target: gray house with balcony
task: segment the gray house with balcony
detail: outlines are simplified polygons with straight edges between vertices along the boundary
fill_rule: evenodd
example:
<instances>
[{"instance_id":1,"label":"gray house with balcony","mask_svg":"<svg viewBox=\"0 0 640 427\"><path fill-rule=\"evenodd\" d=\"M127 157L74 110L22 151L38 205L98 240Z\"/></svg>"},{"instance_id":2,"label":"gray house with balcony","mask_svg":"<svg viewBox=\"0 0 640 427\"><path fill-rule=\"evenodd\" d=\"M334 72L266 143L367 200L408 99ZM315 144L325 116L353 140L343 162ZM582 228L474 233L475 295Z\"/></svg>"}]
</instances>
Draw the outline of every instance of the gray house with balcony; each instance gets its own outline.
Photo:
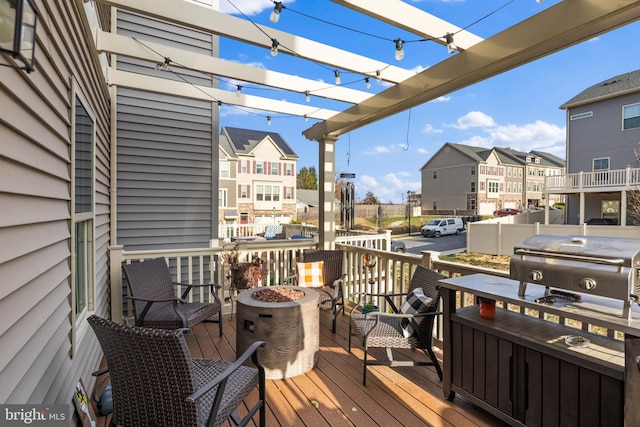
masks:
<instances>
[{"instance_id":1,"label":"gray house with balcony","mask_svg":"<svg viewBox=\"0 0 640 427\"><path fill-rule=\"evenodd\" d=\"M631 223L628 213L629 190L638 189L638 157L640 146L640 70L616 76L589 87L559 107L566 110L567 124L567 141L566 145L567 175L560 180L550 179L546 190L550 194L565 192L568 196L565 218L569 224L577 224L590 221L606 222L624 225Z\"/></svg>"}]
</instances>

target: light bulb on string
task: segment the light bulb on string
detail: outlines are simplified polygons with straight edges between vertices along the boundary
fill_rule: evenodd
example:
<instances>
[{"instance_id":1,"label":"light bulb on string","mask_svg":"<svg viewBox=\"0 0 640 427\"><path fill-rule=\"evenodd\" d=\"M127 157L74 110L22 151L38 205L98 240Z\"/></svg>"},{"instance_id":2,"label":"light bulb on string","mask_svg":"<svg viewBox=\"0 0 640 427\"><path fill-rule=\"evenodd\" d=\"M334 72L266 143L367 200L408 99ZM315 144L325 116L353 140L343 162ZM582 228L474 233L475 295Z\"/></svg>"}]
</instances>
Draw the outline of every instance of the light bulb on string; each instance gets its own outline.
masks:
<instances>
[{"instance_id":1,"label":"light bulb on string","mask_svg":"<svg viewBox=\"0 0 640 427\"><path fill-rule=\"evenodd\" d=\"M306 102L310 102L310 92L308 89L306 92L305 90L305 94Z\"/></svg>"},{"instance_id":2,"label":"light bulb on string","mask_svg":"<svg viewBox=\"0 0 640 427\"><path fill-rule=\"evenodd\" d=\"M222 101L220 100L218 100L217 102L218 108L219 113L221 110L222 105Z\"/></svg>"},{"instance_id":3,"label":"light bulb on string","mask_svg":"<svg viewBox=\"0 0 640 427\"><path fill-rule=\"evenodd\" d=\"M367 89L370 89L371 88L371 84L368 76L367 78L366 76L365 80L365 84Z\"/></svg>"},{"instance_id":4,"label":"light bulb on string","mask_svg":"<svg viewBox=\"0 0 640 427\"><path fill-rule=\"evenodd\" d=\"M340 72L338 70L334 70L335 82L336 85L340 85L341 83Z\"/></svg>"},{"instance_id":5,"label":"light bulb on string","mask_svg":"<svg viewBox=\"0 0 640 427\"><path fill-rule=\"evenodd\" d=\"M381 74L380 70L376 70L376 77L377 81L381 81L381 79L382 81Z\"/></svg>"},{"instance_id":6,"label":"light bulb on string","mask_svg":"<svg viewBox=\"0 0 640 427\"><path fill-rule=\"evenodd\" d=\"M403 59L404 57L404 50L403 48L404 40L400 39L396 39L394 40L396 48L395 55L395 59L399 61Z\"/></svg>"},{"instance_id":7,"label":"light bulb on string","mask_svg":"<svg viewBox=\"0 0 640 427\"><path fill-rule=\"evenodd\" d=\"M277 23L279 21L280 15L282 10L286 8L282 3L282 2L278 1L274 2L274 9L271 13L270 17L270 21L273 23Z\"/></svg>"},{"instance_id":8,"label":"light bulb on string","mask_svg":"<svg viewBox=\"0 0 640 427\"><path fill-rule=\"evenodd\" d=\"M308 122L309 119L307 115L305 114L304 116L305 122Z\"/></svg>"},{"instance_id":9,"label":"light bulb on string","mask_svg":"<svg viewBox=\"0 0 640 427\"><path fill-rule=\"evenodd\" d=\"M279 43L275 38L272 38L271 41L272 41L271 54L271 55L275 57L278 53L278 49Z\"/></svg>"},{"instance_id":10,"label":"light bulb on string","mask_svg":"<svg viewBox=\"0 0 640 427\"><path fill-rule=\"evenodd\" d=\"M445 36L445 40L447 44L448 51L451 55L457 51L457 47L454 42L453 35L452 33L447 33Z\"/></svg>"},{"instance_id":11,"label":"light bulb on string","mask_svg":"<svg viewBox=\"0 0 640 427\"><path fill-rule=\"evenodd\" d=\"M243 85L237 85L236 96L236 97L240 97L241 96L242 86Z\"/></svg>"},{"instance_id":12,"label":"light bulb on string","mask_svg":"<svg viewBox=\"0 0 640 427\"><path fill-rule=\"evenodd\" d=\"M267 116L267 120L268 126L271 126L271 116Z\"/></svg>"}]
</instances>

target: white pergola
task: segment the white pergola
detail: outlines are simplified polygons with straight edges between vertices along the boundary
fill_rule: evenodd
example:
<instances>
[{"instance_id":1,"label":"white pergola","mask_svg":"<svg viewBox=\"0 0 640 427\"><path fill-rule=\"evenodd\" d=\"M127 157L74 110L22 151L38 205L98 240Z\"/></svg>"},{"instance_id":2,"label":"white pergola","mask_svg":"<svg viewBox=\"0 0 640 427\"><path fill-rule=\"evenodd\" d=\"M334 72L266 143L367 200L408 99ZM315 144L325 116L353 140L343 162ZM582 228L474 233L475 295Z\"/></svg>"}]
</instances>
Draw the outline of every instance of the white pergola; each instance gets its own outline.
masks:
<instances>
[{"instance_id":1,"label":"white pergola","mask_svg":"<svg viewBox=\"0 0 640 427\"><path fill-rule=\"evenodd\" d=\"M378 77L393 85L378 94L374 94L288 74L272 71L146 42L145 47L131 38L106 32L98 32L96 39L98 51L150 61L159 62L158 51L171 58L172 64L213 75L299 93L310 91L316 96L349 103L350 107L341 112L257 96L252 96L209 87L202 87L110 69L109 84L208 100L217 99L224 103L276 113L301 116L322 120L303 132L304 136L319 143L320 221L320 243L325 249L333 246L335 239L335 143L340 135L406 110L640 19L640 0L564 0L485 40L477 36L399 0L332 0L333 2L437 43L446 44L442 34L455 33L457 53L417 74L411 71L351 52L281 31L276 28L263 26L182 0L95 0L99 3L138 13L245 43L271 49L271 41L266 34L295 52L282 48L280 54L289 54L341 70L346 70L373 78Z\"/></svg>"}]
</instances>

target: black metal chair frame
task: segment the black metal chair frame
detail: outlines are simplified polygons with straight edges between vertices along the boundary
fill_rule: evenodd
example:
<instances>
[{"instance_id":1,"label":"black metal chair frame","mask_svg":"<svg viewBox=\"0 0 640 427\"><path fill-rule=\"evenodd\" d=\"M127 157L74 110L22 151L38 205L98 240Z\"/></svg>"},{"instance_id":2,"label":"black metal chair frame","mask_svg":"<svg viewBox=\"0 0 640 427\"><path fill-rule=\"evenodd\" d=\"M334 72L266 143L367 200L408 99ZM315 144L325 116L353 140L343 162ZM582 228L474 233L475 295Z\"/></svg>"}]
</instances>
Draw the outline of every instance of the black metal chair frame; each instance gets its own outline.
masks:
<instances>
[{"instance_id":1,"label":"black metal chair frame","mask_svg":"<svg viewBox=\"0 0 640 427\"><path fill-rule=\"evenodd\" d=\"M188 328L202 321L214 322L219 324L219 335L223 336L222 325L222 306L217 291L222 287L214 283L197 285L174 282L167 264L163 257L129 264L123 263L122 267L131 295L124 298L133 301L133 309L136 325L167 329ZM189 294L194 288L208 288L215 301L203 303L195 302L191 303L187 301ZM186 287L180 298L175 296L175 286ZM215 315L217 319L211 319Z\"/></svg>"},{"instance_id":2,"label":"black metal chair frame","mask_svg":"<svg viewBox=\"0 0 640 427\"><path fill-rule=\"evenodd\" d=\"M228 419L241 426L246 425L259 412L260 427L266 426L266 406L265 371L258 359L258 348L265 345L264 341L256 341L234 362L218 360L192 358L184 335L185 329L157 329L124 325L93 315L87 318L100 343L107 363L107 368L94 372L95 377L109 372L113 396L113 408L112 425L205 426L220 426ZM239 416L236 409L258 386L258 399L243 418ZM254 366L246 366L250 358Z\"/></svg>"},{"instance_id":3,"label":"black metal chair frame","mask_svg":"<svg viewBox=\"0 0 640 427\"><path fill-rule=\"evenodd\" d=\"M352 309L350 313L350 321L348 351L351 352L351 340L353 335L362 338L362 342L364 353L363 385L366 386L367 366L374 365L383 365L392 367L407 366L434 366L441 381L442 379L442 370L432 348L432 334L435 317L444 313L437 311L440 298L439 286L437 282L446 277L423 266L418 266L412 277L407 293L393 293L381 294L361 293L359 301ZM428 313L410 314L401 313L394 302L394 298L405 297L413 290L419 287L423 289L425 294L432 298ZM362 303L370 297L384 298L393 313L374 312L363 314L358 310ZM430 361L400 360L395 360L392 353L394 348L420 348L428 357ZM368 356L369 348L382 347L386 349L387 360L369 360ZM401 321L406 318L410 323L414 333L408 338L404 337Z\"/></svg>"}]
</instances>

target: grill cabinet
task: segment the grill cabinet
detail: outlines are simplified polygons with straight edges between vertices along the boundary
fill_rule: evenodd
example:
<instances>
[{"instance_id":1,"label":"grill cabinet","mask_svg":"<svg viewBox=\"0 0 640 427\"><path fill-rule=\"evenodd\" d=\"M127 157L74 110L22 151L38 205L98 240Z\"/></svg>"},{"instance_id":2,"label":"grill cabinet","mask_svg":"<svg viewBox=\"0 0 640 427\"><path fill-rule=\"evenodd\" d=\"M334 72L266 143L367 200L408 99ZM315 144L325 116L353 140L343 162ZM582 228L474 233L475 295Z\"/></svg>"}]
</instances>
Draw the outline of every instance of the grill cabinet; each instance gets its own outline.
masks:
<instances>
[{"instance_id":1,"label":"grill cabinet","mask_svg":"<svg viewBox=\"0 0 640 427\"><path fill-rule=\"evenodd\" d=\"M549 296L552 288L561 289L560 295L566 295L562 291L579 299L579 293L589 294L616 299L623 301L623 317L630 318L631 314L630 307L631 302L636 300L639 293L640 255L640 240L624 238L539 234L528 238L515 245L513 254L510 261L510 278L520 282L518 295L522 298L525 294L527 283L534 283L546 286L545 297Z\"/></svg>"}]
</instances>

